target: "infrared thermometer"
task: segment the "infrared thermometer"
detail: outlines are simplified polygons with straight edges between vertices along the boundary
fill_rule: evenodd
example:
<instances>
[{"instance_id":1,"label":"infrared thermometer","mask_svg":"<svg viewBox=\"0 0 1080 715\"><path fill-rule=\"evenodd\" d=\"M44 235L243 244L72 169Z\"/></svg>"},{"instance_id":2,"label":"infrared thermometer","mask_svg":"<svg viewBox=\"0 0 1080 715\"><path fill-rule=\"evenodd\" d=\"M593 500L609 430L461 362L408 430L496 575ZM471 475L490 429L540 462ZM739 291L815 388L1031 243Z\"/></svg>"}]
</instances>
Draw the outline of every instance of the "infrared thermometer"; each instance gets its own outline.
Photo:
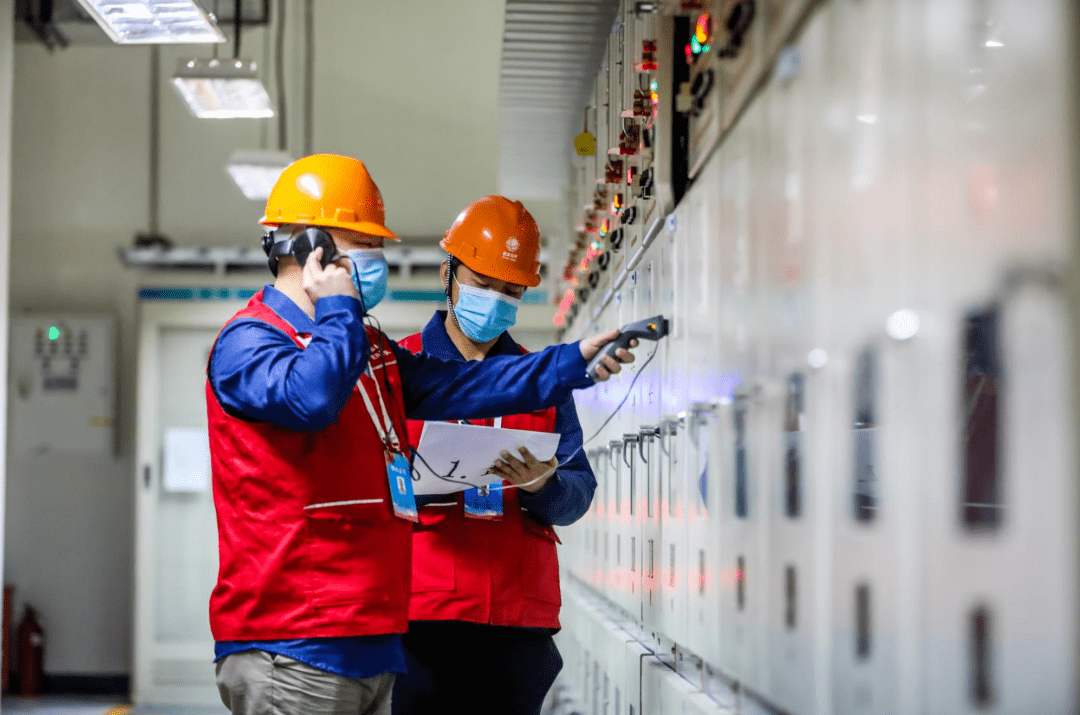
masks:
<instances>
[{"instance_id":1,"label":"infrared thermometer","mask_svg":"<svg viewBox=\"0 0 1080 715\"><path fill-rule=\"evenodd\" d=\"M614 356L616 351L621 348L629 349L631 341L635 339L656 341L668 335L669 321L661 315L629 324L620 329L618 337L610 343L604 346L588 364L587 373L593 380L598 380L597 368L601 365L604 356Z\"/></svg>"}]
</instances>

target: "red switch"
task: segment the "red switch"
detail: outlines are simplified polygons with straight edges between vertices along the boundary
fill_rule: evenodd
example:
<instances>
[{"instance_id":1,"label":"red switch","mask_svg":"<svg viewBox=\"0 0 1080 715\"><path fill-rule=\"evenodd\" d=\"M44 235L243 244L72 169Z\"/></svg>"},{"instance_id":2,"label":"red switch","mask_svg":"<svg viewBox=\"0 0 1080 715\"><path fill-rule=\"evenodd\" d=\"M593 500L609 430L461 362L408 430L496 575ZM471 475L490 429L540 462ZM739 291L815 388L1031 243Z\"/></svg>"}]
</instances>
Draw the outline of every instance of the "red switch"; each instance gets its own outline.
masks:
<instances>
[{"instance_id":1,"label":"red switch","mask_svg":"<svg viewBox=\"0 0 1080 715\"><path fill-rule=\"evenodd\" d=\"M634 155L638 153L641 139L641 129L639 125L635 124L626 125L620 134L619 143L619 153L625 155Z\"/></svg>"},{"instance_id":2,"label":"red switch","mask_svg":"<svg viewBox=\"0 0 1080 715\"><path fill-rule=\"evenodd\" d=\"M612 159L608 161L605 170L605 183L610 184L621 184L624 164L623 159Z\"/></svg>"},{"instance_id":3,"label":"red switch","mask_svg":"<svg viewBox=\"0 0 1080 715\"><path fill-rule=\"evenodd\" d=\"M658 70L658 64L656 59L657 47L657 42L654 40L643 40L642 45L641 62L634 68L641 72L651 72Z\"/></svg>"}]
</instances>

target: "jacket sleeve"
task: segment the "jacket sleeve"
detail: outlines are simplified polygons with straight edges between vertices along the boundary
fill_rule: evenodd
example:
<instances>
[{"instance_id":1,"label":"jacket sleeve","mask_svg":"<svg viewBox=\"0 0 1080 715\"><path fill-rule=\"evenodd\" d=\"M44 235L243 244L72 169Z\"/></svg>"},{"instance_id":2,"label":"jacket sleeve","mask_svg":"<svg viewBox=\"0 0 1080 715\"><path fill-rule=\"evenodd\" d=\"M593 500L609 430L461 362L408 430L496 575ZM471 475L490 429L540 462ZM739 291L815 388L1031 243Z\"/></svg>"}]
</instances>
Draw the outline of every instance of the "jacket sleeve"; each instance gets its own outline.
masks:
<instances>
[{"instance_id":1,"label":"jacket sleeve","mask_svg":"<svg viewBox=\"0 0 1080 715\"><path fill-rule=\"evenodd\" d=\"M354 386L367 365L368 347L359 300L350 296L332 296L316 301L315 327L308 347L302 348L278 328L256 319L239 319L226 326L216 341L210 360L208 376L213 391L225 411L233 416L251 421L266 422L297 431L322 430L337 420L338 414L350 398Z\"/></svg>"},{"instance_id":2,"label":"jacket sleeve","mask_svg":"<svg viewBox=\"0 0 1080 715\"><path fill-rule=\"evenodd\" d=\"M556 409L556 430L561 436L556 455L560 465L555 474L539 491L532 493L519 489L518 494L520 504L543 522L551 525L564 526L570 525L582 517L590 507L597 485L596 479L582 447L583 437L572 396Z\"/></svg>"},{"instance_id":3,"label":"jacket sleeve","mask_svg":"<svg viewBox=\"0 0 1080 715\"><path fill-rule=\"evenodd\" d=\"M420 352L416 355L392 342L402 379L404 402L408 418L420 420L482 419L531 412L558 405L568 398L572 390L591 386L593 382L586 373L587 364L581 354L577 343L551 346L542 351L518 356L493 356L481 361L445 361Z\"/></svg>"}]
</instances>

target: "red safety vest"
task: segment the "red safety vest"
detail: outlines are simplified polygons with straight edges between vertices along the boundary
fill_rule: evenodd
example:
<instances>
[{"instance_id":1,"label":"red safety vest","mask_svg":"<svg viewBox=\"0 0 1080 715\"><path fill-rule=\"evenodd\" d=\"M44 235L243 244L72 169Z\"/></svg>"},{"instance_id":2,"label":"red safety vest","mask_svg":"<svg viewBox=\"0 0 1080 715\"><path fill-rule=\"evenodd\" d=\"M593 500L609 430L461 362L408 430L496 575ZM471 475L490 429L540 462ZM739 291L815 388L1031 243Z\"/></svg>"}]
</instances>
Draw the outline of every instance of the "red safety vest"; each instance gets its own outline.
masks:
<instances>
[{"instance_id":1,"label":"red safety vest","mask_svg":"<svg viewBox=\"0 0 1080 715\"><path fill-rule=\"evenodd\" d=\"M308 638L400 633L406 631L410 580L411 523L393 516L383 446L359 391L362 385L376 406L378 397L372 377L365 373L334 424L318 432L299 432L261 422L249 422L226 414L208 382L206 388L214 496L219 534L220 574L210 602L211 630L216 641ZM406 435L400 376L394 356L381 332L366 328L372 350L368 361L375 378L389 382L390 395L382 382L382 392L398 435ZM261 291L230 320L257 319L278 328L303 347L295 329L262 302Z\"/></svg>"},{"instance_id":2,"label":"red safety vest","mask_svg":"<svg viewBox=\"0 0 1080 715\"><path fill-rule=\"evenodd\" d=\"M461 494L447 496L445 502L455 501L452 505L422 507L413 534L412 595L409 620L453 620L504 626L560 628L558 618L561 602L556 544L559 540L553 528L538 521L520 507L516 488L502 491L504 516L497 520L465 518ZM556 410L550 408L539 412L503 417L502 426L508 428L550 432L555 431ZM422 335L418 333L399 341L399 345L415 353L422 351ZM424 425L422 421L408 420L410 444L417 445ZM494 426L494 420L472 420L472 424Z\"/></svg>"}]
</instances>

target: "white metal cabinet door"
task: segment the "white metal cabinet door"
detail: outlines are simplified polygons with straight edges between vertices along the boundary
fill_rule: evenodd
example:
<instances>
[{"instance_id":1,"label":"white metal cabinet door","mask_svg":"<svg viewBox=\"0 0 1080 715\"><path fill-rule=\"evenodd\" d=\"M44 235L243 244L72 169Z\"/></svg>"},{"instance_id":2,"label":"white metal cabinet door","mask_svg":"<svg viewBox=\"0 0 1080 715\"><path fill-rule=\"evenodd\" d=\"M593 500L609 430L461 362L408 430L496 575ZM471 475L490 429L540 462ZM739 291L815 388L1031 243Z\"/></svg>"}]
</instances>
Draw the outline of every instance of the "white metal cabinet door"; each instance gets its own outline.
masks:
<instances>
[{"instance_id":1,"label":"white metal cabinet door","mask_svg":"<svg viewBox=\"0 0 1080 715\"><path fill-rule=\"evenodd\" d=\"M786 249L797 256L801 234L797 221L802 215L797 183L788 191L789 177L800 178L787 163L788 138L784 126L773 114L786 114L786 106L772 98L776 90L770 85L750 104L731 136L732 145L722 147L723 167L720 221L720 271L723 299L718 307L720 340L717 357L722 371L717 386L720 401L715 449L719 463L716 491L720 618L720 669L752 688L764 687L764 643L767 630L766 588L767 498L762 442L756 433L762 420L760 385L774 339L771 327L784 283L768 271L786 275L775 256Z\"/></svg>"},{"instance_id":2,"label":"white metal cabinet door","mask_svg":"<svg viewBox=\"0 0 1080 715\"><path fill-rule=\"evenodd\" d=\"M1075 414L1068 393L1070 356L1067 345L1063 307L1057 295L1033 285L1007 297L998 309L963 319L966 331L936 350L938 370L951 376L932 385L944 388L932 404L934 425L960 422L957 429L939 429L928 452L938 464L925 471L928 513L923 542L926 551L924 673L928 710L960 713L1065 712L1075 700L1074 651L1076 640L1076 497Z\"/></svg>"},{"instance_id":3,"label":"white metal cabinet door","mask_svg":"<svg viewBox=\"0 0 1080 715\"><path fill-rule=\"evenodd\" d=\"M770 266L771 281L782 287L779 319L772 322L770 373L765 388L764 418L768 420L762 444L764 474L771 485L766 511L769 522L766 585L768 589L768 677L761 694L783 709L807 714L827 712L827 643L830 633L828 618L822 618L822 596L828 592L828 493L819 488L823 477L820 460L828 454L827 380L809 370L808 355L820 346L827 320L823 299L829 288L820 249L837 217L829 200L835 197L837 162L824 150L822 136L829 131L828 78L832 3L811 17L797 44L802 69L785 90L791 119L785 130L789 189L801 203L793 203L780 262ZM779 101L780 94L775 92L770 101Z\"/></svg>"},{"instance_id":4,"label":"white metal cabinet door","mask_svg":"<svg viewBox=\"0 0 1080 715\"><path fill-rule=\"evenodd\" d=\"M643 715L648 711L643 709L643 703L642 680L648 663L656 662L655 658L647 648L624 632L622 634L623 666L623 679L626 701L622 715Z\"/></svg>"},{"instance_id":5,"label":"white metal cabinet door","mask_svg":"<svg viewBox=\"0 0 1080 715\"><path fill-rule=\"evenodd\" d=\"M701 691L700 684L692 683L670 669L666 669L659 677L659 688L662 702L660 711L663 715L735 715L739 712L738 708L737 697L733 691L727 691L715 698Z\"/></svg>"},{"instance_id":6,"label":"white metal cabinet door","mask_svg":"<svg viewBox=\"0 0 1080 715\"><path fill-rule=\"evenodd\" d=\"M923 182L922 191L940 203L928 203L919 227L929 246L944 241L929 268L925 286L933 299L918 339L922 390L927 520L922 540L926 562L923 673L926 710L960 713L1071 712L1075 705L1075 609L1061 610L1064 602L1076 603L1075 416L1065 397L1075 356L1069 354L1059 297L1044 294L1045 286L1023 285L1025 272L1076 243L1064 212L1076 207L1059 196L1069 183L1060 177L1068 149L1061 132L1075 133L1075 121L1065 120L1060 103L1075 81L1074 68L1060 59L1070 43L1066 10L1075 3L1053 0L926 1L922 27L928 59L927 154L947 157L942 174ZM984 338L976 323L996 324ZM1046 631L1050 623L1059 624L1055 635Z\"/></svg>"},{"instance_id":7,"label":"white metal cabinet door","mask_svg":"<svg viewBox=\"0 0 1080 715\"><path fill-rule=\"evenodd\" d=\"M763 636L764 602L756 597L761 588L749 588L762 580L764 566L761 557L764 552L762 525L765 520L758 455L760 448L755 438L754 421L759 420L751 390L738 392L733 400L720 406L719 452L726 465L721 469L719 515L720 540L718 554L721 622L719 667L729 676L757 688L761 682L761 662L759 645Z\"/></svg>"},{"instance_id":8,"label":"white metal cabinet door","mask_svg":"<svg viewBox=\"0 0 1080 715\"><path fill-rule=\"evenodd\" d=\"M662 558L660 496L665 475L665 464L659 442L660 418L664 377L662 371L664 359L663 340L656 343L645 343L643 354L652 355L649 365L643 369L640 379L638 420L640 477L640 536L642 552L642 576L641 580L642 620L652 627L658 627L660 619ZM654 240L638 266L639 280L643 285L641 319L650 318L658 314L662 299L663 260L660 253L664 243Z\"/></svg>"}]
</instances>

